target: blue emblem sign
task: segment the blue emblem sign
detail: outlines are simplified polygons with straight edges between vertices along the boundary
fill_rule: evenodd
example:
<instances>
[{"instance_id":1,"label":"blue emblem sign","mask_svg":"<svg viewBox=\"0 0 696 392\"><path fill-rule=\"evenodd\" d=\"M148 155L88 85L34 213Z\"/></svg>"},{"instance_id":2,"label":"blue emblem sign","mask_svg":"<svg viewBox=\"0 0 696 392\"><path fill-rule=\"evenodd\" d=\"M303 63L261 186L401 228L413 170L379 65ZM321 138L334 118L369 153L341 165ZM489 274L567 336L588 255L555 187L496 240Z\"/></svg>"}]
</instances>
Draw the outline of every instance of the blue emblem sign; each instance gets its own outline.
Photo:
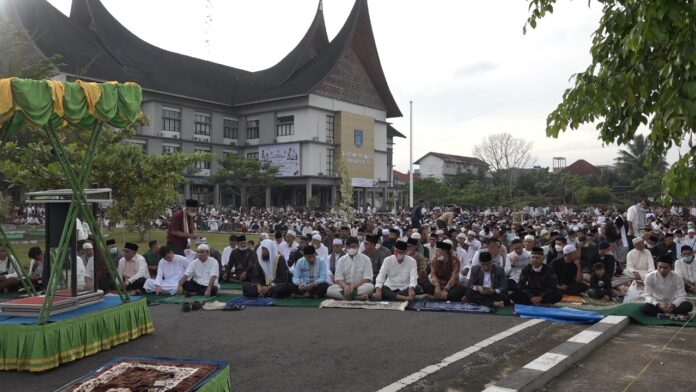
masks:
<instances>
[{"instance_id":1,"label":"blue emblem sign","mask_svg":"<svg viewBox=\"0 0 696 392\"><path fill-rule=\"evenodd\" d=\"M362 130L354 130L354 143L356 147L361 148L363 145L364 139Z\"/></svg>"}]
</instances>

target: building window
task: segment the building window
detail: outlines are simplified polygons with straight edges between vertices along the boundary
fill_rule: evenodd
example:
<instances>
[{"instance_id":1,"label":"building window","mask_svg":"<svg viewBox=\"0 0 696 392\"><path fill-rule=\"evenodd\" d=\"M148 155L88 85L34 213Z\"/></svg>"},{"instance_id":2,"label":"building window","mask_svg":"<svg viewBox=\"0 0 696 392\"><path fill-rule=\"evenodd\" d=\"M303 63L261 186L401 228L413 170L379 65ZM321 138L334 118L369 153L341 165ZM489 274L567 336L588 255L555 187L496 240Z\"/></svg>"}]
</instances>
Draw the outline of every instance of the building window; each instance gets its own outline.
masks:
<instances>
[{"instance_id":1,"label":"building window","mask_svg":"<svg viewBox=\"0 0 696 392\"><path fill-rule=\"evenodd\" d=\"M247 153L247 159L251 159L258 160L259 158L259 153L257 152L253 152L251 153Z\"/></svg>"},{"instance_id":2,"label":"building window","mask_svg":"<svg viewBox=\"0 0 696 392\"><path fill-rule=\"evenodd\" d=\"M229 139L238 139L238 120L234 119L224 119L223 128L223 134L224 138Z\"/></svg>"},{"instance_id":3,"label":"building window","mask_svg":"<svg viewBox=\"0 0 696 392\"><path fill-rule=\"evenodd\" d=\"M181 110L179 109L169 108L163 107L162 110L163 130L173 132L181 132Z\"/></svg>"},{"instance_id":4,"label":"building window","mask_svg":"<svg viewBox=\"0 0 696 392\"><path fill-rule=\"evenodd\" d=\"M334 176L334 168L335 150L333 149L327 149L326 160L326 175L329 176Z\"/></svg>"},{"instance_id":5,"label":"building window","mask_svg":"<svg viewBox=\"0 0 696 392\"><path fill-rule=\"evenodd\" d=\"M210 169L211 167L211 162L212 161L208 160L207 161L203 161L196 163L196 168L201 169ZM209 153L212 152L208 149L198 148L194 148L194 152L197 153Z\"/></svg>"},{"instance_id":6,"label":"building window","mask_svg":"<svg viewBox=\"0 0 696 392\"><path fill-rule=\"evenodd\" d=\"M181 152L181 145L164 143L162 146L162 154L170 154L177 153Z\"/></svg>"},{"instance_id":7,"label":"building window","mask_svg":"<svg viewBox=\"0 0 696 392\"><path fill-rule=\"evenodd\" d=\"M133 139L126 142L128 143L138 147L142 148L144 154L148 154L148 145L147 140L136 139Z\"/></svg>"},{"instance_id":8,"label":"building window","mask_svg":"<svg viewBox=\"0 0 696 392\"><path fill-rule=\"evenodd\" d=\"M212 188L210 186L198 185L191 185L191 198L198 201L204 205L213 203L213 196L214 196Z\"/></svg>"},{"instance_id":9,"label":"building window","mask_svg":"<svg viewBox=\"0 0 696 392\"><path fill-rule=\"evenodd\" d=\"M247 139L258 139L259 137L259 120L250 120L246 122L246 133Z\"/></svg>"},{"instance_id":10,"label":"building window","mask_svg":"<svg viewBox=\"0 0 696 392\"><path fill-rule=\"evenodd\" d=\"M277 118L276 127L276 132L277 136L285 136L294 135L294 116L282 116Z\"/></svg>"},{"instance_id":11,"label":"building window","mask_svg":"<svg viewBox=\"0 0 696 392\"><path fill-rule=\"evenodd\" d=\"M326 142L332 144L334 143L335 117L334 115L327 115L326 118Z\"/></svg>"},{"instance_id":12,"label":"building window","mask_svg":"<svg viewBox=\"0 0 696 392\"><path fill-rule=\"evenodd\" d=\"M207 114L194 113L194 133L198 135L210 136L211 128L211 116Z\"/></svg>"}]
</instances>

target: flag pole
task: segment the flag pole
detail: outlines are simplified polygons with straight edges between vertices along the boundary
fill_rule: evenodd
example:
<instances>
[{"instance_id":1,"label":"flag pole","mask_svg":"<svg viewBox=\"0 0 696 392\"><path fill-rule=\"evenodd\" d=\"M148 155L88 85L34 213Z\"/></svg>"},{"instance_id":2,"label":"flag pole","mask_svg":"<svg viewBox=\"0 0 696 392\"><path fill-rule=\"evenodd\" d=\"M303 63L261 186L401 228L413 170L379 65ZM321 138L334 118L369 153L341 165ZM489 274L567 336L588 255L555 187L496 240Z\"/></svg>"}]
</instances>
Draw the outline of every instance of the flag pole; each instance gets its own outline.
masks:
<instances>
[{"instance_id":1,"label":"flag pole","mask_svg":"<svg viewBox=\"0 0 696 392\"><path fill-rule=\"evenodd\" d=\"M410 144L409 165L409 207L412 209L414 205L414 200L413 167L413 101L410 101L410 133L409 138Z\"/></svg>"}]
</instances>

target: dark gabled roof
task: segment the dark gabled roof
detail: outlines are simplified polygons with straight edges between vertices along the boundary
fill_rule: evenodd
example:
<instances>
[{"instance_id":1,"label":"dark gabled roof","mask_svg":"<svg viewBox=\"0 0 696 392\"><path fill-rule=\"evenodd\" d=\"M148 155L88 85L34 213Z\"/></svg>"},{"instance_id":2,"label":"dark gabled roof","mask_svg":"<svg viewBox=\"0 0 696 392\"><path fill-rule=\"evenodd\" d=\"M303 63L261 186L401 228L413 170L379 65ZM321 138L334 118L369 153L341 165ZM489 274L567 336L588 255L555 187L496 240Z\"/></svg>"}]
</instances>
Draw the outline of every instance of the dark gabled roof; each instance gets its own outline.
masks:
<instances>
[{"instance_id":1,"label":"dark gabled roof","mask_svg":"<svg viewBox=\"0 0 696 392\"><path fill-rule=\"evenodd\" d=\"M460 156L456 155L433 152L429 152L414 163L419 164L421 160L431 155L439 158L446 162L464 163L473 165L488 166L485 162L478 158L474 157Z\"/></svg>"},{"instance_id":2,"label":"dark gabled roof","mask_svg":"<svg viewBox=\"0 0 696 392\"><path fill-rule=\"evenodd\" d=\"M600 177L602 173L601 170L588 162L586 160L580 159L560 171L560 173L569 174L580 176L585 176Z\"/></svg>"},{"instance_id":3,"label":"dark gabled roof","mask_svg":"<svg viewBox=\"0 0 696 392\"><path fill-rule=\"evenodd\" d=\"M242 105L256 102L308 95L318 88L350 49L356 54L385 107L388 117L399 117L401 113L389 89L379 58L373 34L366 0L357 0L345 24L333 41L328 42L321 1L314 19L304 37L292 51L273 67L259 72L250 72L164 50L148 43L137 37L114 18L99 0L73 0L69 19L45 0L0 0L0 12L28 31L37 48L46 56L57 53L63 56L61 71L76 77L97 80L133 81L139 83L144 89L229 105Z\"/></svg>"},{"instance_id":4,"label":"dark gabled roof","mask_svg":"<svg viewBox=\"0 0 696 392\"><path fill-rule=\"evenodd\" d=\"M390 124L387 124L387 137L392 137L406 138L406 136L401 133L397 130Z\"/></svg>"}]
</instances>

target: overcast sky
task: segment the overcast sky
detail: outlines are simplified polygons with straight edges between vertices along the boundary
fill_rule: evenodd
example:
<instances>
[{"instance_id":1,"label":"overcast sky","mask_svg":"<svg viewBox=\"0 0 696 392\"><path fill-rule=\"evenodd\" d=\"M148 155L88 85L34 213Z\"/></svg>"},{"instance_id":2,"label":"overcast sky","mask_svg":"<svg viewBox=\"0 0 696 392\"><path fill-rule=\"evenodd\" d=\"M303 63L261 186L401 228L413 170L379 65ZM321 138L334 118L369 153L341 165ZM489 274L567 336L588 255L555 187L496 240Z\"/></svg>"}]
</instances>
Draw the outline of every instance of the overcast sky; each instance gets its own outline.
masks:
<instances>
[{"instance_id":1,"label":"overcast sky","mask_svg":"<svg viewBox=\"0 0 696 392\"><path fill-rule=\"evenodd\" d=\"M541 21L536 29L523 34L522 29L528 15L528 2L521 0L371 0L369 4L374 33L382 64L393 94L405 117L390 119L405 136L409 134L409 101L414 101L414 161L430 151L470 156L474 147L488 134L507 132L534 143L533 152L537 165L552 166L552 156L566 157L569 164L578 159L585 159L594 164L612 164L618 150L616 146L602 146L593 127L589 126L561 135L559 139L546 139L544 130L546 117L558 104L572 74L584 70L590 62L589 47L602 10L597 3L589 7L587 1L560 0L553 14ZM148 42L165 49L252 71L268 68L280 60L299 42L314 17L318 0L102 0L111 13L131 31ZM329 38L333 38L344 24L354 0L324 0L324 11ZM397 170L407 171L409 159L409 140L397 139L394 162ZM71 0L48 0L64 13L69 14ZM671 151L669 158L673 161L677 151Z\"/></svg>"}]
</instances>

